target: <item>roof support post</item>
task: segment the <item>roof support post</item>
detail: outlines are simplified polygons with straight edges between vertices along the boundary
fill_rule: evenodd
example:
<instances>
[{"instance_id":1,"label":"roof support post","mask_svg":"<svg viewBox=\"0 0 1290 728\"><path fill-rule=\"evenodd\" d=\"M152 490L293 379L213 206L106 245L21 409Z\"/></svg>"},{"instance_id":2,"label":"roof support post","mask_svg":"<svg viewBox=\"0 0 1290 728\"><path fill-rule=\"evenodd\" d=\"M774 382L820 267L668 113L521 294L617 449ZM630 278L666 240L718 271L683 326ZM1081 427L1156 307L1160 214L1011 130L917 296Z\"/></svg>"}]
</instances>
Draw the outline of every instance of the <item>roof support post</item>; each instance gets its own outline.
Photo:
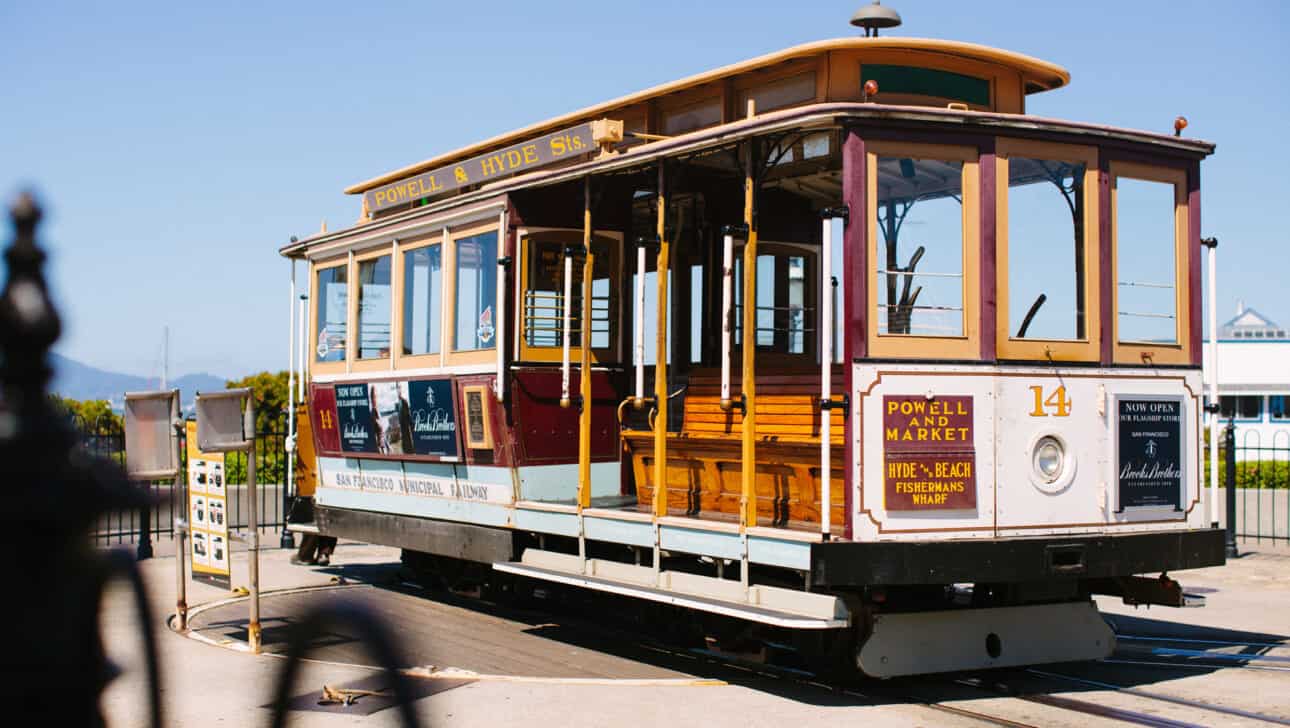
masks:
<instances>
[{"instance_id":1,"label":"roof support post","mask_svg":"<svg viewBox=\"0 0 1290 728\"><path fill-rule=\"evenodd\" d=\"M667 204L665 189L665 164L660 160L658 167L656 203L657 207L657 233L659 244L657 259L657 318L655 384L655 400L657 415L654 422L654 471L653 516L663 516L667 515L667 481L666 477L667 449L666 441L668 396L667 373L668 352L667 348L668 304L668 280L670 247L665 228Z\"/></svg>"},{"instance_id":2,"label":"roof support post","mask_svg":"<svg viewBox=\"0 0 1290 728\"><path fill-rule=\"evenodd\" d=\"M592 391L591 346L592 293L594 258L592 250L592 178L587 176L584 183L584 219L583 244L585 253L582 286L581 317L579 337L580 357L579 470L579 493L578 498L579 510L591 506L591 443Z\"/></svg>"},{"instance_id":3,"label":"roof support post","mask_svg":"<svg viewBox=\"0 0 1290 728\"><path fill-rule=\"evenodd\" d=\"M742 370L741 389L743 400L740 518L741 526L746 528L757 524L756 492L756 415L755 370L757 311L756 283L757 263L756 184L755 170L758 147L755 138L748 141L745 165L745 207L744 224L748 230L744 248L742 306Z\"/></svg>"}]
</instances>

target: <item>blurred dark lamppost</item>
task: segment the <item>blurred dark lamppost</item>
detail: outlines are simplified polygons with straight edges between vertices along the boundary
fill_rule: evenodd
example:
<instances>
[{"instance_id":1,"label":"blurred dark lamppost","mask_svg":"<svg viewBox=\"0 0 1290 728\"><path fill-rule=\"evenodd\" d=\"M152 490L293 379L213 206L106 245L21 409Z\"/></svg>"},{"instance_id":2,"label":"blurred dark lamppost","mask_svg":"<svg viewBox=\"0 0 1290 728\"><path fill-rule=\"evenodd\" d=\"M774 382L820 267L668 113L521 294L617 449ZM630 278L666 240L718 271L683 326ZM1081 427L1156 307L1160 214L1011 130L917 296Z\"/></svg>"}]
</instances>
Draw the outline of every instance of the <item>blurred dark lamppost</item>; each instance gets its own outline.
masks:
<instances>
[{"instance_id":1,"label":"blurred dark lamppost","mask_svg":"<svg viewBox=\"0 0 1290 728\"><path fill-rule=\"evenodd\" d=\"M5 678L5 724L28 725L37 721L21 719L28 714L46 725L103 726L99 695L117 671L105 658L99 628L99 614L104 586L114 573L123 572L133 585L149 671L152 724L160 724L160 702L153 628L139 575L128 555L97 550L91 543L90 530L97 518L114 509L140 509L148 506L148 493L131 487L120 466L81 450L69 422L55 411L46 389L52 373L47 354L61 332L61 321L50 300L42 269L46 256L36 243L36 229L42 214L31 194L22 194L11 209L15 238L3 253L9 271L0 300L0 480L4 485L4 506L0 510L0 568L14 591L3 600L9 639L0 659L0 670Z\"/></svg>"},{"instance_id":2,"label":"blurred dark lamppost","mask_svg":"<svg viewBox=\"0 0 1290 728\"><path fill-rule=\"evenodd\" d=\"M1236 535L1236 489L1237 485L1236 470L1235 439L1235 426L1234 421L1230 421L1224 430L1225 464L1226 471L1224 480L1225 494L1225 513L1226 555L1229 559L1239 557Z\"/></svg>"}]
</instances>

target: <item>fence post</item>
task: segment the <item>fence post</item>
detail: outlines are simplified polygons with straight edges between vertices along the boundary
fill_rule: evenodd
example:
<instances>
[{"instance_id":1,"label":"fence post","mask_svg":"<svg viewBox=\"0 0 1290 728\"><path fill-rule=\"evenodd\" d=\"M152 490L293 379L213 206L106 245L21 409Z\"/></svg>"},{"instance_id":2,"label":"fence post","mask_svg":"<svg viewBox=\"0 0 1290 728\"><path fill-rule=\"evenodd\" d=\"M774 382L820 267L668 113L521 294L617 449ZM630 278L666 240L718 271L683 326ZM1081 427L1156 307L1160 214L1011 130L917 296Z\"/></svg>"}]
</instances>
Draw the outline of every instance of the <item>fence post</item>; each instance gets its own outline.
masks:
<instances>
[{"instance_id":1,"label":"fence post","mask_svg":"<svg viewBox=\"0 0 1290 728\"><path fill-rule=\"evenodd\" d=\"M279 548L292 549L296 547L294 533L288 529L288 518L291 501L291 492L293 485L293 478L289 474L294 472L294 460L295 456L293 422L294 413L289 409L287 413L286 432L283 449L287 459L284 468L280 469L284 476L281 488L281 500L280 521L281 527Z\"/></svg>"},{"instance_id":2,"label":"fence post","mask_svg":"<svg viewBox=\"0 0 1290 728\"><path fill-rule=\"evenodd\" d=\"M139 537L136 553L137 560L152 558L154 554L151 537L151 519L153 511L153 503L149 502L140 507L139 514L141 521ZM143 489L150 494L151 488L150 484L142 483Z\"/></svg>"},{"instance_id":3,"label":"fence post","mask_svg":"<svg viewBox=\"0 0 1290 728\"><path fill-rule=\"evenodd\" d=\"M1226 449L1225 462L1226 469L1225 478L1225 496L1226 554L1227 558L1235 558L1239 556L1236 539L1236 469L1235 446L1235 428L1234 423L1230 422L1224 430L1224 444Z\"/></svg>"}]
</instances>

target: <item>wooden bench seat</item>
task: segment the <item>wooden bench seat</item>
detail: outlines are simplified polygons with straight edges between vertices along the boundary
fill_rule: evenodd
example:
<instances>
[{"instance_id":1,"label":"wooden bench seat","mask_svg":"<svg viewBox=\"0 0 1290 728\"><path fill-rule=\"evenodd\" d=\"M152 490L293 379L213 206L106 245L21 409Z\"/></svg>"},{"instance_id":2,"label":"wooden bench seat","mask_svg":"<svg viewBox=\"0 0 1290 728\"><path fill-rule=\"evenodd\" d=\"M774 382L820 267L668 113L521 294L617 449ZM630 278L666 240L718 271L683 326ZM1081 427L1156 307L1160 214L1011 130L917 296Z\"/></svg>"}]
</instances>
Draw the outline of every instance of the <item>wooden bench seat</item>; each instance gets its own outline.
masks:
<instances>
[{"instance_id":1,"label":"wooden bench seat","mask_svg":"<svg viewBox=\"0 0 1290 728\"><path fill-rule=\"evenodd\" d=\"M758 525L806 529L817 528L820 521L820 448L819 369L791 373L782 371L757 377L756 472L755 481ZM684 414L681 432L667 434L667 500L668 514L720 518L738 513L742 486L742 432L744 417L737 409L727 412L720 409L720 371L704 369L692 371L683 401ZM654 433L642 431L623 431L622 437L631 454L639 504L651 504L654 488ZM831 522L840 530L845 517L843 476L844 414L840 409L831 411ZM733 376L731 394L737 400L741 390L740 377ZM843 391L841 370L834 369L835 392Z\"/></svg>"}]
</instances>

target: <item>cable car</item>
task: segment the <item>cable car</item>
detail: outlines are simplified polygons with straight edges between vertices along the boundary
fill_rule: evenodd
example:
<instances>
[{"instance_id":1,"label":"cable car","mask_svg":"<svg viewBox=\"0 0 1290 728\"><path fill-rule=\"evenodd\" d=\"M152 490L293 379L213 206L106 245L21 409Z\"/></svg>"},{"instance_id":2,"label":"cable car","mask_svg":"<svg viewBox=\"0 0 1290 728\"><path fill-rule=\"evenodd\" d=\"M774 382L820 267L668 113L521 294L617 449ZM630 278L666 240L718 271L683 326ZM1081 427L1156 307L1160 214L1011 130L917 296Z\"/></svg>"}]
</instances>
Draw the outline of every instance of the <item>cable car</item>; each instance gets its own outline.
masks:
<instances>
[{"instance_id":1,"label":"cable car","mask_svg":"<svg viewBox=\"0 0 1290 728\"><path fill-rule=\"evenodd\" d=\"M1224 563L1223 543L1201 485L1200 164L1214 145L1181 136L1029 116L1027 99L1068 85L1069 72L1041 59L965 42L877 35L892 11L873 5L856 15L866 35L800 45L591 106L382 174L346 189L362 201L356 224L291 242L281 254L309 266L309 307L291 307L301 395L299 493L312 498L319 533L400 547L419 564L617 595L686 615L717 633L786 632L806 652L876 677L1105 657L1115 644L1090 595L1182 607L1189 599L1169 573Z\"/></svg>"}]
</instances>

